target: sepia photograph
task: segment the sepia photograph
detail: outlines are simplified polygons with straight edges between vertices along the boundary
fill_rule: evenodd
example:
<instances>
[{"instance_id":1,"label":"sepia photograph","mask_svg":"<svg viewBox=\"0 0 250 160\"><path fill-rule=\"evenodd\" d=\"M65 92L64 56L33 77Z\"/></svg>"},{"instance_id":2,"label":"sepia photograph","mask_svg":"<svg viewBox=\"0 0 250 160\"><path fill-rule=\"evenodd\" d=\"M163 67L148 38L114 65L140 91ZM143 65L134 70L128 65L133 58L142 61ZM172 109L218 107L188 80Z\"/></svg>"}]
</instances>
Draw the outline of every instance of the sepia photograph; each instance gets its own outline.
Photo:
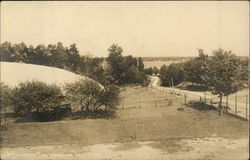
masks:
<instances>
[{"instance_id":1,"label":"sepia photograph","mask_svg":"<svg viewBox=\"0 0 250 160\"><path fill-rule=\"evenodd\" d=\"M249 1L244 1L1 1L0 6L0 139L0 160L249 160L249 13Z\"/></svg>"}]
</instances>

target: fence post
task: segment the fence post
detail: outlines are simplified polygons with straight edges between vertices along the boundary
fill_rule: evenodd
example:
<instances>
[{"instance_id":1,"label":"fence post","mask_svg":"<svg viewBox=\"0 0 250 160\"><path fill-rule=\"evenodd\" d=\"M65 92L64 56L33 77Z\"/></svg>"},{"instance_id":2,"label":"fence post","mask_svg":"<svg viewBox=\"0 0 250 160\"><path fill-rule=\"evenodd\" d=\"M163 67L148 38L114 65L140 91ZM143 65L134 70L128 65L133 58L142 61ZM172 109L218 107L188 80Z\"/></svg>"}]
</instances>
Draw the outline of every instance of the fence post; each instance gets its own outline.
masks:
<instances>
[{"instance_id":1,"label":"fence post","mask_svg":"<svg viewBox=\"0 0 250 160\"><path fill-rule=\"evenodd\" d=\"M226 105L228 108L228 95L226 98Z\"/></svg>"},{"instance_id":2,"label":"fence post","mask_svg":"<svg viewBox=\"0 0 250 160\"><path fill-rule=\"evenodd\" d=\"M186 104L186 94L184 94L185 106Z\"/></svg>"},{"instance_id":3,"label":"fence post","mask_svg":"<svg viewBox=\"0 0 250 160\"><path fill-rule=\"evenodd\" d=\"M201 103L202 99L200 96L200 101Z\"/></svg>"},{"instance_id":4,"label":"fence post","mask_svg":"<svg viewBox=\"0 0 250 160\"><path fill-rule=\"evenodd\" d=\"M138 131L137 126L137 120L135 118L135 140L137 137L137 131L138 133L137 129Z\"/></svg>"},{"instance_id":5,"label":"fence post","mask_svg":"<svg viewBox=\"0 0 250 160\"><path fill-rule=\"evenodd\" d=\"M123 121L123 108L122 111L122 116L121 119L122 117L121 121Z\"/></svg>"},{"instance_id":6,"label":"fence post","mask_svg":"<svg viewBox=\"0 0 250 160\"><path fill-rule=\"evenodd\" d=\"M248 96L246 96L246 119L248 119Z\"/></svg>"},{"instance_id":7,"label":"fence post","mask_svg":"<svg viewBox=\"0 0 250 160\"><path fill-rule=\"evenodd\" d=\"M124 109L124 97L122 100L122 109Z\"/></svg>"},{"instance_id":8,"label":"fence post","mask_svg":"<svg viewBox=\"0 0 250 160\"><path fill-rule=\"evenodd\" d=\"M237 115L237 92L235 95L235 115Z\"/></svg>"},{"instance_id":9,"label":"fence post","mask_svg":"<svg viewBox=\"0 0 250 160\"><path fill-rule=\"evenodd\" d=\"M141 108L141 98L139 98L139 108Z\"/></svg>"},{"instance_id":10,"label":"fence post","mask_svg":"<svg viewBox=\"0 0 250 160\"><path fill-rule=\"evenodd\" d=\"M206 102L206 90L205 92L205 104Z\"/></svg>"}]
</instances>

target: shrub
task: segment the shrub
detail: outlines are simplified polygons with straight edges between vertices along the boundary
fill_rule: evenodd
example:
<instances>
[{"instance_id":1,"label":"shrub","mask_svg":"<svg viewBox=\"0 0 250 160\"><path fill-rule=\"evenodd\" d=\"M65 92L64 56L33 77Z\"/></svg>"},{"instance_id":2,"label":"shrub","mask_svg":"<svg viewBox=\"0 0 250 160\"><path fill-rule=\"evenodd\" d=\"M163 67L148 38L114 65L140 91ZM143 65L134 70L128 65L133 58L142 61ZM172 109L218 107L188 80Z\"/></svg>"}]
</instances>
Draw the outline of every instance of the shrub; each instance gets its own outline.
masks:
<instances>
[{"instance_id":1,"label":"shrub","mask_svg":"<svg viewBox=\"0 0 250 160\"><path fill-rule=\"evenodd\" d=\"M165 86L171 86L171 78L173 81L173 85L177 85L181 83L184 79L184 73L182 67L183 69L182 65L184 64L180 63L176 63L178 64L170 64L169 66L163 65L160 70L159 72L161 80L162 85Z\"/></svg>"},{"instance_id":2,"label":"shrub","mask_svg":"<svg viewBox=\"0 0 250 160\"><path fill-rule=\"evenodd\" d=\"M85 80L81 79L75 82L66 84L65 87L66 94L66 98L76 110L80 111L82 116L94 116L93 112L94 113L96 113L102 106L106 108L106 107L113 108L118 103L119 95L119 89L113 86L110 86L105 88L96 82L91 80Z\"/></svg>"},{"instance_id":3,"label":"shrub","mask_svg":"<svg viewBox=\"0 0 250 160\"><path fill-rule=\"evenodd\" d=\"M54 85L49 85L43 82L37 81L28 82L30 81L24 83L20 83L18 86L13 89L12 94L12 104L14 107L15 113L20 113L26 115L33 113L34 117L33 117L35 120L42 121L50 120L51 117L55 108L61 105L61 103L64 99L64 97L61 90L58 86Z\"/></svg>"},{"instance_id":4,"label":"shrub","mask_svg":"<svg viewBox=\"0 0 250 160\"><path fill-rule=\"evenodd\" d=\"M144 68L144 73L147 75L153 75L154 71L152 67L150 67L145 69Z\"/></svg>"},{"instance_id":5,"label":"shrub","mask_svg":"<svg viewBox=\"0 0 250 160\"><path fill-rule=\"evenodd\" d=\"M6 107L10 105L10 100L11 102L10 98L11 94L11 90L9 86L8 86L2 82L0 84L0 108L2 109L6 109Z\"/></svg>"},{"instance_id":6,"label":"shrub","mask_svg":"<svg viewBox=\"0 0 250 160\"><path fill-rule=\"evenodd\" d=\"M5 124L6 122L6 118L5 116L7 107L11 106L10 105L10 102L11 90L8 86L1 82L0 85L0 111L1 115L0 116L1 122L0 124L1 126Z\"/></svg>"}]
</instances>

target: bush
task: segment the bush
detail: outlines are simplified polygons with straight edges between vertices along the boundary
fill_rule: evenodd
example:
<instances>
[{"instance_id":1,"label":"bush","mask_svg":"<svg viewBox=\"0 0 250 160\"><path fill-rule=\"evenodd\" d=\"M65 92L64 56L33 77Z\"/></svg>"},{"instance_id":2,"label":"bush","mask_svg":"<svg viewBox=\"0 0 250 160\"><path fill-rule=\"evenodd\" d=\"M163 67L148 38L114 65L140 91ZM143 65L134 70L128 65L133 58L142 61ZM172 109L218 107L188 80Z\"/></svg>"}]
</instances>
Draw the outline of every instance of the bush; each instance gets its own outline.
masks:
<instances>
[{"instance_id":1,"label":"bush","mask_svg":"<svg viewBox=\"0 0 250 160\"><path fill-rule=\"evenodd\" d=\"M6 109L6 107L10 105L10 101L11 91L10 87L1 82L0 85L0 108L2 109Z\"/></svg>"},{"instance_id":2,"label":"bush","mask_svg":"<svg viewBox=\"0 0 250 160\"><path fill-rule=\"evenodd\" d=\"M177 85L181 83L184 79L184 74L182 65L183 65L182 63L179 63L175 64L170 64L169 66L163 65L160 70L159 72L161 80L162 85L165 86L171 86L171 78L173 81L173 85Z\"/></svg>"},{"instance_id":3,"label":"bush","mask_svg":"<svg viewBox=\"0 0 250 160\"><path fill-rule=\"evenodd\" d=\"M120 92L119 87L112 85L108 86L106 86L104 90L104 92L102 92L101 97L102 104L106 107L111 108L115 108L115 106L119 104L120 100L119 94Z\"/></svg>"},{"instance_id":4,"label":"bush","mask_svg":"<svg viewBox=\"0 0 250 160\"><path fill-rule=\"evenodd\" d=\"M30 82L20 83L17 87L13 88L11 102L14 107L15 113L23 114L27 116L28 115L32 114L34 120L40 121L44 121L51 120L53 113L54 109L61 105L61 104L64 99L64 97L61 90L58 86L54 85L48 85L45 83L38 81L34 81Z\"/></svg>"},{"instance_id":5,"label":"bush","mask_svg":"<svg viewBox=\"0 0 250 160\"><path fill-rule=\"evenodd\" d=\"M10 102L11 90L8 86L1 82L0 85L0 111L1 115L0 116L1 122L0 124L1 126L5 124L6 123L6 119L5 116L7 107L11 106L10 105Z\"/></svg>"},{"instance_id":6,"label":"bush","mask_svg":"<svg viewBox=\"0 0 250 160\"><path fill-rule=\"evenodd\" d=\"M154 71L152 67L150 67L145 69L144 68L144 73L147 75L153 75Z\"/></svg>"},{"instance_id":7,"label":"bush","mask_svg":"<svg viewBox=\"0 0 250 160\"><path fill-rule=\"evenodd\" d=\"M139 71L137 67L133 66L129 68L128 69L124 74L124 77L122 79L124 83L125 81L125 84L143 84L143 83L146 78L145 79L146 75L145 75L141 72Z\"/></svg>"},{"instance_id":8,"label":"bush","mask_svg":"<svg viewBox=\"0 0 250 160\"><path fill-rule=\"evenodd\" d=\"M69 83L65 85L66 97L67 101L75 108L75 111L80 111L82 116L89 117L90 115L94 116L95 114L102 106L106 108L106 107L113 108L117 105L119 98L119 88L113 86L105 87L105 88L96 82L91 80L85 80L81 79L77 81L72 83Z\"/></svg>"}]
</instances>

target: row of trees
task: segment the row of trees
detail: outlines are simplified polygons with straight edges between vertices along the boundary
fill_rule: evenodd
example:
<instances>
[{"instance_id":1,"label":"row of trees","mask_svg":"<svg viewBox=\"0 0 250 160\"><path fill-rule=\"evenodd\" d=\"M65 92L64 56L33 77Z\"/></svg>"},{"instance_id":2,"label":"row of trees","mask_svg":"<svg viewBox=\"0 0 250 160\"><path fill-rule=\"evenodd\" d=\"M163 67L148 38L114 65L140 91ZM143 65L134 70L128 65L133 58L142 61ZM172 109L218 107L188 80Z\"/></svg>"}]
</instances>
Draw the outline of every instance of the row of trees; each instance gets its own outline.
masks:
<instances>
[{"instance_id":1,"label":"row of trees","mask_svg":"<svg viewBox=\"0 0 250 160\"><path fill-rule=\"evenodd\" d=\"M12 106L15 112L23 115L27 115L31 113L36 115L36 121L45 120L45 121L53 119L59 110L63 109L62 104L68 103L72 108L78 111L83 115L92 115L99 111L102 106L110 108L116 106L119 100L119 89L113 85L132 84L145 84L148 82L147 77L144 73L144 65L141 58L135 58L131 55L127 56L122 56L123 49L114 43L108 50L108 58L92 58L85 56L80 56L79 52L75 44L65 47L60 42L55 45L49 44L48 46L40 45L36 47L31 46L27 47L24 43L12 45L9 41L1 44L0 49L1 61L14 62L19 62L56 67L65 69L91 78L100 83L99 84L93 81L77 81L73 83L65 85L64 92L57 86L53 85L48 85L42 82L30 82L20 83L18 87L11 89L1 83L1 108L6 108L6 106Z\"/></svg>"},{"instance_id":2,"label":"row of trees","mask_svg":"<svg viewBox=\"0 0 250 160\"><path fill-rule=\"evenodd\" d=\"M0 49L1 61L14 62L20 62L34 64L49 66L65 69L75 73L85 75L98 81L102 82L102 77L104 74L104 70L102 65L104 58L90 58L86 56L80 56L78 49L74 43L68 47L64 47L60 41L55 45L50 43L48 46L42 45L38 45L34 48L32 45L28 46L23 43L17 44L13 44L13 45L9 42L5 42L0 45Z\"/></svg>"},{"instance_id":3,"label":"row of trees","mask_svg":"<svg viewBox=\"0 0 250 160\"><path fill-rule=\"evenodd\" d=\"M0 92L1 96L0 100L1 108L3 111L8 107L12 107L16 113L23 116L27 118L28 115L32 115L31 119L37 121L47 121L56 120L56 118L61 118L65 115L63 111L69 111L79 112L82 117L90 116L95 117L97 112L100 111L101 106L106 111L114 108L118 104L119 100L119 88L114 86L109 86L103 87L98 83L94 81L90 80L86 80L80 79L78 81L66 84L63 90L59 87L55 85L50 85L39 81L23 82L14 88L10 88L6 85L2 83L0 85L1 89ZM69 106L65 109L65 107L61 106Z\"/></svg>"},{"instance_id":4,"label":"row of trees","mask_svg":"<svg viewBox=\"0 0 250 160\"><path fill-rule=\"evenodd\" d=\"M143 58L135 58L131 55L127 56L122 56L123 49L114 43L108 50L109 54L108 58L107 59L108 66L107 71L109 73L110 77L110 81L115 84L145 84L147 80L147 76L144 73L144 65L142 59Z\"/></svg>"},{"instance_id":5,"label":"row of trees","mask_svg":"<svg viewBox=\"0 0 250 160\"><path fill-rule=\"evenodd\" d=\"M159 69L158 68L154 66L154 67L145 68L144 71L145 74L150 75L157 75L159 73Z\"/></svg>"},{"instance_id":6,"label":"row of trees","mask_svg":"<svg viewBox=\"0 0 250 160\"><path fill-rule=\"evenodd\" d=\"M75 44L73 44L68 47L64 47L62 43L58 42L56 45L50 44L47 46L43 45L39 45L35 47L31 46L33 45L28 46L23 43L13 45L9 42L5 42L0 45L0 49L1 61L14 62L21 62L49 66L61 68L80 74L87 76L95 80L104 85L111 84L129 84L133 83L144 84L146 80L146 76L144 74L144 66L143 62L141 58L135 58L131 56L122 56L123 49L119 45L113 44L108 50L108 58L90 58L87 56L81 56Z\"/></svg>"},{"instance_id":7,"label":"row of trees","mask_svg":"<svg viewBox=\"0 0 250 160\"><path fill-rule=\"evenodd\" d=\"M217 94L220 98L220 107L221 105L223 96L227 96L236 92L242 87L241 80L248 80L248 59L243 60L237 57L230 51L225 51L222 49L214 50L212 56L205 55L201 48L199 51L199 56L186 62L178 63L167 66L163 65L160 70L159 73L161 80L163 86L177 85L184 81L188 81L194 83L202 85L208 88L213 94Z\"/></svg>"}]
</instances>

